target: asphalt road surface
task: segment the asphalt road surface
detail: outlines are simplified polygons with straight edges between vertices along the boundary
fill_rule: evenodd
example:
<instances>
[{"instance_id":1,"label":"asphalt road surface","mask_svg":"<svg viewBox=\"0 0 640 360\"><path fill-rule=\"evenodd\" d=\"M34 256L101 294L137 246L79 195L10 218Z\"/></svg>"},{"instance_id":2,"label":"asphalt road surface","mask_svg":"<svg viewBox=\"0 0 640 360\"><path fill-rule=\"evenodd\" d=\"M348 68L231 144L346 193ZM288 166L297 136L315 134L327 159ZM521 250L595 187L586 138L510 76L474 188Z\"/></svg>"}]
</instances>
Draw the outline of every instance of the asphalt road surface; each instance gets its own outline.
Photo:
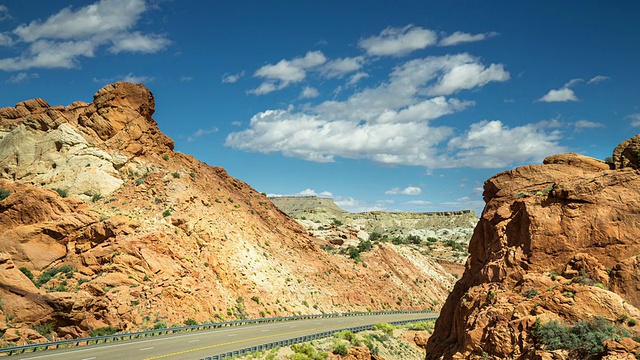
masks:
<instances>
[{"instance_id":1,"label":"asphalt road surface","mask_svg":"<svg viewBox=\"0 0 640 360\"><path fill-rule=\"evenodd\" d=\"M182 333L173 334L144 338L62 349L56 349L15 355L5 358L9 360L25 359L42 360L148 360L162 359L173 360L200 359L218 354L291 338L344 328L373 324L380 322L387 322L409 320L436 317L438 313L411 313L401 314L324 318L259 324Z\"/></svg>"}]
</instances>

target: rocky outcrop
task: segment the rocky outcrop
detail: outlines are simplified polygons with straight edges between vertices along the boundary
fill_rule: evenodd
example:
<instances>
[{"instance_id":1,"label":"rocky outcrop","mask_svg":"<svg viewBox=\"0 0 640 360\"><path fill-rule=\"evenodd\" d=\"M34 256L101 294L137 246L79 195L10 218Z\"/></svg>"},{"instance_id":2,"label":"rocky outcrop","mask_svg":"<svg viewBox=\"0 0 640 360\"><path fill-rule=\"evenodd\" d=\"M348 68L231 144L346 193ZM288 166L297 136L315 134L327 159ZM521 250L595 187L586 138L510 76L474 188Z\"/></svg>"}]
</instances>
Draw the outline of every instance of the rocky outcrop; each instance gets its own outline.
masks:
<instances>
[{"instance_id":1,"label":"rocky outcrop","mask_svg":"<svg viewBox=\"0 0 640 360\"><path fill-rule=\"evenodd\" d=\"M423 267L398 254L391 245L383 244L362 255L363 264L322 250L300 225L277 209L268 199L243 182L228 175L222 168L208 166L189 156L173 151L173 142L161 133L152 117L155 99L144 86L118 82L98 90L92 103L77 102L67 106L51 106L41 99L29 100L9 108L0 109L0 300L0 345L86 336L96 329L131 331L167 325L287 314L398 308L439 308L450 288L437 277L446 278L446 271L434 263L427 273Z\"/></svg>"},{"instance_id":2,"label":"rocky outcrop","mask_svg":"<svg viewBox=\"0 0 640 360\"><path fill-rule=\"evenodd\" d=\"M447 299L427 347L427 359L568 359L577 356L562 350L548 352L530 332L537 319L543 324L553 319L570 324L600 316L613 321L617 319L635 319L631 322L620 321L618 325L634 333L635 320L640 318L638 255L640 251L640 174L634 168L625 166L613 171L598 160L574 154L563 154L547 158L543 165L524 166L497 174L485 182L483 195L486 205L470 243L470 256L463 276ZM631 355L622 344L611 340L601 355L605 358L626 358Z\"/></svg>"},{"instance_id":3,"label":"rocky outcrop","mask_svg":"<svg viewBox=\"0 0 640 360\"><path fill-rule=\"evenodd\" d=\"M142 171L143 166L135 161L136 157L148 152L162 153L173 149L173 142L159 131L155 122L151 117L154 111L155 104L153 96L144 86L127 83L118 83L101 88L94 96L94 101L90 104L76 102L68 106L51 106L40 98L19 103L14 108L0 108L0 177L32 185L59 189L69 195L87 199L95 195L108 196L123 184L120 171Z\"/></svg>"}]
</instances>

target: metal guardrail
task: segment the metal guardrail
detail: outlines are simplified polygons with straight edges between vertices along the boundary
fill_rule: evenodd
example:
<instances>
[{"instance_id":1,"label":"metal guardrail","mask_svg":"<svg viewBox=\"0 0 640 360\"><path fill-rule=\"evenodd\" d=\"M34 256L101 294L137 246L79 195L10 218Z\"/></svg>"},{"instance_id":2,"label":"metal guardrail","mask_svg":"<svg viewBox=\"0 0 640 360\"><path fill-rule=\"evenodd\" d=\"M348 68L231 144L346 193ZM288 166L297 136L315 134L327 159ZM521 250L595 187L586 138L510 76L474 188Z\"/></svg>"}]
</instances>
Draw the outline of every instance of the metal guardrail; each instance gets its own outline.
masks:
<instances>
[{"instance_id":1,"label":"metal guardrail","mask_svg":"<svg viewBox=\"0 0 640 360\"><path fill-rule=\"evenodd\" d=\"M231 321L215 323L208 323L179 327L174 327L136 332L64 340L10 347L0 348L0 355L4 353L10 355L32 351L46 350L52 348L56 349L64 345L77 346L103 343L111 341L119 341L168 334L190 331L206 330L226 327L241 326L251 324L290 321L333 317L375 315L391 314L414 313L421 313L430 312L426 310L409 311L405 310L396 310L394 311L361 312L314 314L267 318L263 318Z\"/></svg>"},{"instance_id":2,"label":"metal guardrail","mask_svg":"<svg viewBox=\"0 0 640 360\"><path fill-rule=\"evenodd\" d=\"M219 360L230 357L238 356L259 351L268 350L277 347L290 346L290 345L333 336L335 333L347 330L354 332L354 333L367 330L371 330L375 325L367 325L363 326L360 326L335 330L283 340L245 348L244 349L228 352L215 355L201 359L202 360ZM389 322L389 324L396 325L417 322L437 320L437 317L430 317L428 318L418 319L399 321Z\"/></svg>"}]
</instances>

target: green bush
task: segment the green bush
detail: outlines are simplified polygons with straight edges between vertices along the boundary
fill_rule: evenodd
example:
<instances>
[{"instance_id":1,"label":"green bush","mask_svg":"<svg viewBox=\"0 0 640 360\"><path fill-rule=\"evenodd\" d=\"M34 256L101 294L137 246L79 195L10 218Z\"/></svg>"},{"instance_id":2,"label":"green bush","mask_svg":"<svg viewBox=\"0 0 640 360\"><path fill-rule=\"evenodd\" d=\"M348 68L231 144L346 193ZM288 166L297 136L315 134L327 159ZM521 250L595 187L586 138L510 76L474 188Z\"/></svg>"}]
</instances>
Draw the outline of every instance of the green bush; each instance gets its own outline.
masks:
<instances>
[{"instance_id":1,"label":"green bush","mask_svg":"<svg viewBox=\"0 0 640 360\"><path fill-rule=\"evenodd\" d=\"M423 321L421 322L413 323L409 325L409 329L411 330L420 331L427 331L432 332L434 328L435 322L433 321Z\"/></svg>"},{"instance_id":2,"label":"green bush","mask_svg":"<svg viewBox=\"0 0 640 360\"><path fill-rule=\"evenodd\" d=\"M189 318L184 321L185 326L186 325L189 326L198 325L198 323L195 319L191 318Z\"/></svg>"},{"instance_id":3,"label":"green bush","mask_svg":"<svg viewBox=\"0 0 640 360\"><path fill-rule=\"evenodd\" d=\"M37 324L33 326L33 330L46 337L51 334L54 328L54 324L52 323L44 323L42 324Z\"/></svg>"},{"instance_id":4,"label":"green bush","mask_svg":"<svg viewBox=\"0 0 640 360\"><path fill-rule=\"evenodd\" d=\"M357 247L350 246L347 248L347 252L350 258L355 260L356 263L361 262L362 262L362 259L360 257L360 252Z\"/></svg>"},{"instance_id":5,"label":"green bush","mask_svg":"<svg viewBox=\"0 0 640 360\"><path fill-rule=\"evenodd\" d=\"M388 335L392 335L395 328L394 326L388 323L382 323L382 322L374 325L373 329L376 330L380 330L384 332L384 333Z\"/></svg>"},{"instance_id":6,"label":"green bush","mask_svg":"<svg viewBox=\"0 0 640 360\"><path fill-rule=\"evenodd\" d=\"M534 289L529 289L522 293L523 296L530 299L535 297L539 295L540 293L538 290Z\"/></svg>"},{"instance_id":7,"label":"green bush","mask_svg":"<svg viewBox=\"0 0 640 360\"><path fill-rule=\"evenodd\" d=\"M376 232L372 232L369 236L369 238L368 240L373 242L381 240L382 236L381 234Z\"/></svg>"},{"instance_id":8,"label":"green bush","mask_svg":"<svg viewBox=\"0 0 640 360\"><path fill-rule=\"evenodd\" d=\"M157 321L159 322L156 322L153 328L155 330L166 329L167 327L167 326L166 322L161 321Z\"/></svg>"},{"instance_id":9,"label":"green bush","mask_svg":"<svg viewBox=\"0 0 640 360\"><path fill-rule=\"evenodd\" d=\"M336 343L332 349L332 352L337 355L346 356L348 355L348 350L347 346L343 343Z\"/></svg>"},{"instance_id":10,"label":"green bush","mask_svg":"<svg viewBox=\"0 0 640 360\"><path fill-rule=\"evenodd\" d=\"M10 195L10 191L4 189L0 189L0 201L2 201L8 197Z\"/></svg>"},{"instance_id":11,"label":"green bush","mask_svg":"<svg viewBox=\"0 0 640 360\"><path fill-rule=\"evenodd\" d=\"M170 209L168 209L164 211L162 215L163 217L167 217L171 215L172 213Z\"/></svg>"},{"instance_id":12,"label":"green bush","mask_svg":"<svg viewBox=\"0 0 640 360\"><path fill-rule=\"evenodd\" d=\"M341 339L348 340L351 344L358 345L358 342L356 334L349 330L345 330L338 332L334 333L334 337Z\"/></svg>"},{"instance_id":13,"label":"green bush","mask_svg":"<svg viewBox=\"0 0 640 360\"><path fill-rule=\"evenodd\" d=\"M338 226L342 226L343 224L343 222L339 220L334 218L333 221L333 225Z\"/></svg>"},{"instance_id":14,"label":"green bush","mask_svg":"<svg viewBox=\"0 0 640 360\"><path fill-rule=\"evenodd\" d=\"M19 270L33 282L34 280L34 276L32 272L28 269L25 267L21 267Z\"/></svg>"},{"instance_id":15,"label":"green bush","mask_svg":"<svg viewBox=\"0 0 640 360\"><path fill-rule=\"evenodd\" d=\"M111 326L105 326L107 327L102 327L95 329L90 330L90 334L92 337L101 336L113 335L119 331L118 328Z\"/></svg>"},{"instance_id":16,"label":"green bush","mask_svg":"<svg viewBox=\"0 0 640 360\"><path fill-rule=\"evenodd\" d=\"M180 178L180 176L181 176L179 172L175 172L173 173L172 174L173 178Z\"/></svg>"},{"instance_id":17,"label":"green bush","mask_svg":"<svg viewBox=\"0 0 640 360\"><path fill-rule=\"evenodd\" d=\"M623 328L612 325L608 320L602 317L596 317L590 321L582 321L570 326L558 322L554 320L542 325L539 319L537 319L531 331L535 339L546 346L546 350L554 350L563 349L568 350L571 356L582 359L602 353L605 350L602 344L605 340L610 339L618 340L623 337L629 337L628 331Z\"/></svg>"},{"instance_id":18,"label":"green bush","mask_svg":"<svg viewBox=\"0 0 640 360\"><path fill-rule=\"evenodd\" d=\"M161 157L166 161L170 160L169 159L169 155L167 154L165 154Z\"/></svg>"},{"instance_id":19,"label":"green bush","mask_svg":"<svg viewBox=\"0 0 640 360\"><path fill-rule=\"evenodd\" d=\"M62 198L66 198L68 194L67 195L67 191L59 188L53 188L52 190L56 191Z\"/></svg>"},{"instance_id":20,"label":"green bush","mask_svg":"<svg viewBox=\"0 0 640 360\"><path fill-rule=\"evenodd\" d=\"M418 236L414 235L408 235L406 239L406 242L412 244L420 245L422 243L422 239Z\"/></svg>"},{"instance_id":21,"label":"green bush","mask_svg":"<svg viewBox=\"0 0 640 360\"><path fill-rule=\"evenodd\" d=\"M40 287L42 285L46 283L59 273L63 273L68 278L72 278L74 273L76 269L70 265L65 265L58 268L54 268L43 272L39 275L36 282L35 281L36 286Z\"/></svg>"},{"instance_id":22,"label":"green bush","mask_svg":"<svg viewBox=\"0 0 640 360\"><path fill-rule=\"evenodd\" d=\"M309 343L302 343L300 344L295 344L291 345L291 348L295 353L292 359L303 360L308 360L306 359L315 360L322 360L327 359L328 353L318 350Z\"/></svg>"},{"instance_id":23,"label":"green bush","mask_svg":"<svg viewBox=\"0 0 640 360\"><path fill-rule=\"evenodd\" d=\"M358 245L358 248L359 252L364 252L368 251L372 249L372 244L370 240L361 240Z\"/></svg>"},{"instance_id":24,"label":"green bush","mask_svg":"<svg viewBox=\"0 0 640 360\"><path fill-rule=\"evenodd\" d=\"M104 197L100 194L94 194L92 197L91 201L94 202L96 202L103 198Z\"/></svg>"}]
</instances>

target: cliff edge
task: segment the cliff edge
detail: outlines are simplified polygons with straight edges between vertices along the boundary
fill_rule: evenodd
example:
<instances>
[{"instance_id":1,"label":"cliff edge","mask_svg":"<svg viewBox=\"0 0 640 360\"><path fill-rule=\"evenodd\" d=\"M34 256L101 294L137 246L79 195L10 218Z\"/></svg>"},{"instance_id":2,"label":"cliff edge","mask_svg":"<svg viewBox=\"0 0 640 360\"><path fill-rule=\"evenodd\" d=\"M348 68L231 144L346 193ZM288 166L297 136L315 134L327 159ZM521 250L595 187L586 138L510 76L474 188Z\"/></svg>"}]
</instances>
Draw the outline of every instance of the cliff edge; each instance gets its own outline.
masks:
<instances>
[{"instance_id":1,"label":"cliff edge","mask_svg":"<svg viewBox=\"0 0 640 360\"><path fill-rule=\"evenodd\" d=\"M483 195L486 205L470 242L470 255L463 275L446 301L428 344L426 359L573 359L594 356L599 359L635 359L639 351L636 322L640 317L640 191L640 172L636 169L640 138L636 136L616 147L612 164L572 153L550 156L540 165L524 166L497 174L485 182Z\"/></svg>"}]
</instances>

